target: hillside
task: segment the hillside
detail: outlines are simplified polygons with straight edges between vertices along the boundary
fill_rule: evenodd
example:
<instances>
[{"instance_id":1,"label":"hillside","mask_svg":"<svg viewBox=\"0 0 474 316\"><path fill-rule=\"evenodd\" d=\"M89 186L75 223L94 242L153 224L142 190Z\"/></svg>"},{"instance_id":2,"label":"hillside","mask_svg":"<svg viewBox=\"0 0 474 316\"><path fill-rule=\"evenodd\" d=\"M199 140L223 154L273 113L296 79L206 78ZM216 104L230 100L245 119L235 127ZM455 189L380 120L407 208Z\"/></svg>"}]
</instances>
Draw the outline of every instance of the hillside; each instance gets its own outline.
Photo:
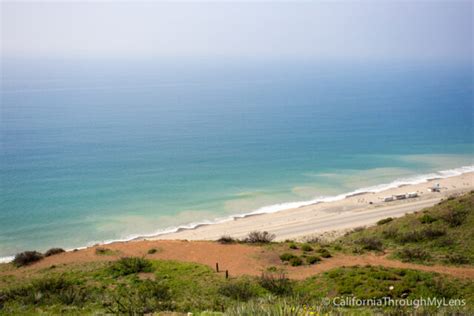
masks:
<instances>
[{"instance_id":1,"label":"hillside","mask_svg":"<svg viewBox=\"0 0 474 316\"><path fill-rule=\"evenodd\" d=\"M399 313L414 311L412 306L361 307L335 306L333 301L338 298L377 299L389 298L394 299L446 298L460 306L420 306L417 311L432 314L454 313L472 314L474 310L474 273L473 258L474 192L462 196L448 199L431 208L393 220L384 220L374 227L358 229L332 242L326 242L315 239L303 243L291 241L274 243L270 234L250 234L246 241L224 238L218 242L151 241L119 243L70 252L52 251L45 258L40 254L35 262L17 261L17 266L10 264L0 264L0 314L8 315L29 314L79 314L112 313L116 314L183 313L191 312L204 315L301 315L347 312L359 314L392 312Z\"/></svg>"}]
</instances>

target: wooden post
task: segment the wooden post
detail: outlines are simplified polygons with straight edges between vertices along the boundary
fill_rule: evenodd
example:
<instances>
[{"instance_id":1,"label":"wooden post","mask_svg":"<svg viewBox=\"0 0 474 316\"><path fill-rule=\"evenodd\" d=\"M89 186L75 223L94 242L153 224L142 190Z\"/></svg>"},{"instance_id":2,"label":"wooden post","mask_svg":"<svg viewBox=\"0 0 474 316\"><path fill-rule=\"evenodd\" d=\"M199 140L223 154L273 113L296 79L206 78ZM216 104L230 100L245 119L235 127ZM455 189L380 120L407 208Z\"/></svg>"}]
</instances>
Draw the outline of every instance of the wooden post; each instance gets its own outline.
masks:
<instances>
[{"instance_id":1,"label":"wooden post","mask_svg":"<svg viewBox=\"0 0 474 316\"><path fill-rule=\"evenodd\" d=\"M219 272L219 266L217 262L216 263L215 267L216 265L216 272Z\"/></svg>"},{"instance_id":2,"label":"wooden post","mask_svg":"<svg viewBox=\"0 0 474 316\"><path fill-rule=\"evenodd\" d=\"M225 273L226 279L228 279L229 275L228 270L226 270Z\"/></svg>"}]
</instances>

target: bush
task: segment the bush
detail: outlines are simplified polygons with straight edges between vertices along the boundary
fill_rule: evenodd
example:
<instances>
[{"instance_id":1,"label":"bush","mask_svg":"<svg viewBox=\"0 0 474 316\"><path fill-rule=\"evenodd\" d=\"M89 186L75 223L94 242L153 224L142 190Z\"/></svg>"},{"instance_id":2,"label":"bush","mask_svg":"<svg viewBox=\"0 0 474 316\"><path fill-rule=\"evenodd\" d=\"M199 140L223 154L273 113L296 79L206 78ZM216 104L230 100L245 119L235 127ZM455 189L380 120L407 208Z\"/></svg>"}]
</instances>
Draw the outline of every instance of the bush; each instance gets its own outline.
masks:
<instances>
[{"instance_id":1,"label":"bush","mask_svg":"<svg viewBox=\"0 0 474 316\"><path fill-rule=\"evenodd\" d=\"M5 296L5 301L9 300L26 305L47 305L58 304L58 303L66 305L82 305L88 298L88 292L82 287L60 276L61 277L49 277L33 280L31 283L14 288L7 292Z\"/></svg>"},{"instance_id":2,"label":"bush","mask_svg":"<svg viewBox=\"0 0 474 316\"><path fill-rule=\"evenodd\" d=\"M438 220L437 219L433 217L429 214L424 214L423 216L419 218L420 222L423 224L429 224L434 222Z\"/></svg>"},{"instance_id":3,"label":"bush","mask_svg":"<svg viewBox=\"0 0 474 316\"><path fill-rule=\"evenodd\" d=\"M153 272L152 262L148 260L143 258L133 257L126 257L119 260L113 263L112 264L109 269L112 275L117 276L122 276L144 272Z\"/></svg>"},{"instance_id":4,"label":"bush","mask_svg":"<svg viewBox=\"0 0 474 316\"><path fill-rule=\"evenodd\" d=\"M52 248L45 252L44 256L47 257L61 253L65 252L65 250L61 248Z\"/></svg>"},{"instance_id":5,"label":"bush","mask_svg":"<svg viewBox=\"0 0 474 316\"><path fill-rule=\"evenodd\" d=\"M387 239L396 239L398 236L398 230L394 227L388 227L388 228L382 231L382 236Z\"/></svg>"},{"instance_id":6,"label":"bush","mask_svg":"<svg viewBox=\"0 0 474 316\"><path fill-rule=\"evenodd\" d=\"M400 258L404 261L425 261L430 259L431 257L429 253L424 250L420 248L404 248L397 253Z\"/></svg>"},{"instance_id":7,"label":"bush","mask_svg":"<svg viewBox=\"0 0 474 316\"><path fill-rule=\"evenodd\" d=\"M303 244L301 247L302 250L306 252L312 251L314 249L308 244Z\"/></svg>"},{"instance_id":8,"label":"bush","mask_svg":"<svg viewBox=\"0 0 474 316\"><path fill-rule=\"evenodd\" d=\"M401 234L399 234L397 238L398 241L403 244L406 243L415 242L419 242L423 240L424 238L424 234L420 231L410 231L412 232L408 232Z\"/></svg>"},{"instance_id":9,"label":"bush","mask_svg":"<svg viewBox=\"0 0 474 316\"><path fill-rule=\"evenodd\" d=\"M299 266L303 264L303 262L301 258L294 256L296 257L291 258L289 261L290 265L293 266Z\"/></svg>"},{"instance_id":10,"label":"bush","mask_svg":"<svg viewBox=\"0 0 474 316\"><path fill-rule=\"evenodd\" d=\"M321 258L317 256L310 256L306 258L306 262L311 265L321 261Z\"/></svg>"},{"instance_id":11,"label":"bush","mask_svg":"<svg viewBox=\"0 0 474 316\"><path fill-rule=\"evenodd\" d=\"M27 251L20 253L16 254L13 263L15 266L20 267L28 265L43 259L43 255L40 253L36 251Z\"/></svg>"},{"instance_id":12,"label":"bush","mask_svg":"<svg viewBox=\"0 0 474 316\"><path fill-rule=\"evenodd\" d=\"M152 249L149 249L147 253L150 254L154 254L158 252L159 251L155 248L150 248Z\"/></svg>"},{"instance_id":13,"label":"bush","mask_svg":"<svg viewBox=\"0 0 474 316\"><path fill-rule=\"evenodd\" d=\"M324 248L322 248L318 250L318 252L322 258L328 258L332 257L332 256L328 250Z\"/></svg>"},{"instance_id":14,"label":"bush","mask_svg":"<svg viewBox=\"0 0 474 316\"><path fill-rule=\"evenodd\" d=\"M148 280L143 280L130 286L122 284L119 285L116 290L103 304L109 313L116 315L135 315L152 314L156 312L171 310L174 309L169 287L160 282Z\"/></svg>"},{"instance_id":15,"label":"bush","mask_svg":"<svg viewBox=\"0 0 474 316\"><path fill-rule=\"evenodd\" d=\"M269 233L266 231L261 232L259 231L253 231L248 234L248 235L244 240L244 242L249 243L270 243L276 236L273 234Z\"/></svg>"},{"instance_id":16,"label":"bush","mask_svg":"<svg viewBox=\"0 0 474 316\"><path fill-rule=\"evenodd\" d=\"M443 213L442 219L446 222L452 227L456 227L462 225L464 222L467 216L468 212L465 210L455 210L451 209L453 210L448 210L444 215Z\"/></svg>"},{"instance_id":17,"label":"bush","mask_svg":"<svg viewBox=\"0 0 474 316\"><path fill-rule=\"evenodd\" d=\"M222 236L216 241L222 244L231 244L236 242L236 240L230 236L226 235L224 235Z\"/></svg>"},{"instance_id":18,"label":"bush","mask_svg":"<svg viewBox=\"0 0 474 316\"><path fill-rule=\"evenodd\" d=\"M382 219L377 222L377 226L378 224L379 226L390 222L393 221L393 218L389 217L388 218Z\"/></svg>"},{"instance_id":19,"label":"bush","mask_svg":"<svg viewBox=\"0 0 474 316\"><path fill-rule=\"evenodd\" d=\"M106 248L99 247L95 249L96 256L97 255L113 255L115 252L113 250Z\"/></svg>"},{"instance_id":20,"label":"bush","mask_svg":"<svg viewBox=\"0 0 474 316\"><path fill-rule=\"evenodd\" d=\"M259 282L260 286L267 290L273 294L278 295L290 295L293 291L293 283L283 273L276 276L274 274L270 274L266 273L261 275Z\"/></svg>"},{"instance_id":21,"label":"bush","mask_svg":"<svg viewBox=\"0 0 474 316\"><path fill-rule=\"evenodd\" d=\"M286 261L290 261L292 258L297 257L293 254L289 253L282 253L284 254L280 255L280 260L284 262Z\"/></svg>"},{"instance_id":22,"label":"bush","mask_svg":"<svg viewBox=\"0 0 474 316\"><path fill-rule=\"evenodd\" d=\"M361 245L363 249L367 250L376 251L383 251L383 244L379 239L371 237L365 237L356 241L356 243Z\"/></svg>"},{"instance_id":23,"label":"bush","mask_svg":"<svg viewBox=\"0 0 474 316\"><path fill-rule=\"evenodd\" d=\"M245 280L231 281L226 283L220 286L218 290L218 293L224 296L240 301L247 301L252 298L258 296L258 292L254 285L249 280L243 279Z\"/></svg>"},{"instance_id":24,"label":"bush","mask_svg":"<svg viewBox=\"0 0 474 316\"><path fill-rule=\"evenodd\" d=\"M290 243L289 246L290 249L298 249L297 245L294 243Z\"/></svg>"},{"instance_id":25,"label":"bush","mask_svg":"<svg viewBox=\"0 0 474 316\"><path fill-rule=\"evenodd\" d=\"M446 234L446 231L442 229L440 229L430 228L432 227L425 229L424 228L423 233L426 239L430 240L433 239L443 236Z\"/></svg>"}]
</instances>

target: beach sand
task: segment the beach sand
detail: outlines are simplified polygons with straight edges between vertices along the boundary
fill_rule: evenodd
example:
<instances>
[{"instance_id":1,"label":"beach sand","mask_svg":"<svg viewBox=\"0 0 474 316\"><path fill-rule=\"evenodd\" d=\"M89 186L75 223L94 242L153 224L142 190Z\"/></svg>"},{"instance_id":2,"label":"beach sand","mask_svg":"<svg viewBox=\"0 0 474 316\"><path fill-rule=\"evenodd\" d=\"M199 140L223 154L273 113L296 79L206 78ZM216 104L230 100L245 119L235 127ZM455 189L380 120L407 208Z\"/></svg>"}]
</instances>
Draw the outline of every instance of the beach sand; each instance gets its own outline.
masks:
<instances>
[{"instance_id":1,"label":"beach sand","mask_svg":"<svg viewBox=\"0 0 474 316\"><path fill-rule=\"evenodd\" d=\"M147 237L148 240L166 239L173 240L216 240L223 235L227 235L237 238L245 237L251 230L266 231L276 234L276 240L294 239L299 240L310 237L321 237L329 239L334 238L351 229L362 226L369 226L375 224L378 220L389 217L400 217L407 213L411 213L436 204L443 198L464 193L474 189L474 172L442 179L433 179L421 184L406 185L376 193L363 193L337 201L320 203L266 214L253 215L221 223L200 226L192 229L182 229L178 232L160 235L153 237ZM419 197L389 202L384 202L383 197L409 193L417 192ZM430 192L429 188L439 184L441 192Z\"/></svg>"}]
</instances>

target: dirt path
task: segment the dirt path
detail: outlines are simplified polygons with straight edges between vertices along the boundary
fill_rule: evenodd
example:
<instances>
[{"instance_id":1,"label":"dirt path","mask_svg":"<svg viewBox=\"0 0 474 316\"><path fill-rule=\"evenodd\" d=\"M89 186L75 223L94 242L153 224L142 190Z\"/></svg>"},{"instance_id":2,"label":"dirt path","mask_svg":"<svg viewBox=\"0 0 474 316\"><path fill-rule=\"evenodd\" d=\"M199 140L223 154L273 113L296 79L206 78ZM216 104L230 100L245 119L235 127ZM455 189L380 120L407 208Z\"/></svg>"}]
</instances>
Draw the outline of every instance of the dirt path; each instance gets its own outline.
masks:
<instances>
[{"instance_id":1,"label":"dirt path","mask_svg":"<svg viewBox=\"0 0 474 316\"><path fill-rule=\"evenodd\" d=\"M199 263L204 264L214 269L217 262L221 270L228 270L231 276L244 275L260 275L267 267L274 266L286 269L289 278L296 279L301 279L339 267L360 266L367 265L413 269L450 275L458 278L469 279L474 279L474 267L454 267L437 265L429 266L401 262L388 259L384 256L379 256L372 254L357 256L338 254L315 265L311 266L291 267L282 265L277 253L264 247L252 246L241 244L222 245L216 242L198 241L193 242L160 240L161 241L141 241L122 243L116 243L100 247L109 249L116 252L112 255L96 255L96 246L79 251L64 253L46 258L39 262L30 266L18 269L4 265L0 270L0 275L28 276L53 265L57 267L104 261L111 261L126 256L144 256L151 259L165 259ZM150 255L146 253L152 248L157 248L157 253Z\"/></svg>"}]
</instances>

